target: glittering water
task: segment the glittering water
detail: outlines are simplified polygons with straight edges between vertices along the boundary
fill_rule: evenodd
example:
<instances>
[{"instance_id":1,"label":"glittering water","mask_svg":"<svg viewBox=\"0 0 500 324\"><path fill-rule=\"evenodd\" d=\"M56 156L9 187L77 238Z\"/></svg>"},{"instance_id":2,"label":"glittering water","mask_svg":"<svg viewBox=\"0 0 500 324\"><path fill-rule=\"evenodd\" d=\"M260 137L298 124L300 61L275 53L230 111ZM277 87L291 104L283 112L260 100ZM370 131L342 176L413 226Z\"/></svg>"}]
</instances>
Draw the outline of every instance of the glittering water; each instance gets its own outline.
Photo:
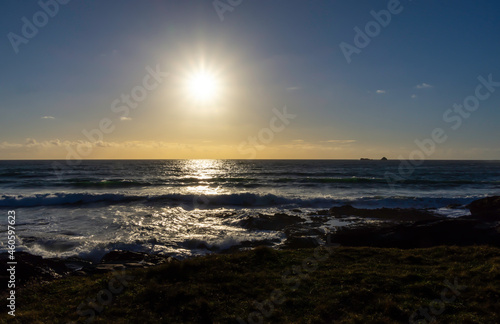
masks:
<instances>
[{"instance_id":1,"label":"glittering water","mask_svg":"<svg viewBox=\"0 0 500 324\"><path fill-rule=\"evenodd\" d=\"M52 161L0 161L0 208L5 216L10 209L17 212L17 232L20 242L19 249L46 256L79 256L96 259L111 249L123 249L183 255L203 254L210 250L222 249L247 241L265 241L280 244L286 235L280 231L261 231L245 228L241 221L259 213L270 214L278 212L293 213L289 210L299 208L302 213L294 213L314 222L313 216L306 216L310 212L344 204L367 208L397 207L434 208L439 213L451 216L459 216L467 213L463 206L472 200L500 193L500 162L470 161L427 161L409 174L401 166L399 161L346 161L289 160L275 161L193 160L134 161L85 161L64 170L54 169ZM323 225L325 232L342 223L328 222ZM1 240L0 249L5 250L5 240ZM6 223L6 216L1 219L2 226ZM393 183L387 179L399 180Z\"/></svg>"}]
</instances>

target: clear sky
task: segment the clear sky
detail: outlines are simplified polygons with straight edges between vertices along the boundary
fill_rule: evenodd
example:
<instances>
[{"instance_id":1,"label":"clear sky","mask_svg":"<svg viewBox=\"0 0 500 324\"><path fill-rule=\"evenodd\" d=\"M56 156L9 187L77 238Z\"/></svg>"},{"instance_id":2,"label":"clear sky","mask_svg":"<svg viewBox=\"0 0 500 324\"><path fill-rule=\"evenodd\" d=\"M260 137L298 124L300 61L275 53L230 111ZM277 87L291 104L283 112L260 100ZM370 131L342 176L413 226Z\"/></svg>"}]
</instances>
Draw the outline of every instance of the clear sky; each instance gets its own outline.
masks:
<instances>
[{"instance_id":1,"label":"clear sky","mask_svg":"<svg viewBox=\"0 0 500 324\"><path fill-rule=\"evenodd\" d=\"M500 83L500 1L381 0L361 1L246 0L196 1L153 0L149 1L115 0L98 1L56 0L29 1L5 0L1 3L0 80L0 159L156 158L163 159L188 158L378 158L385 156L392 159L422 156L431 159L499 159Z\"/></svg>"}]
</instances>

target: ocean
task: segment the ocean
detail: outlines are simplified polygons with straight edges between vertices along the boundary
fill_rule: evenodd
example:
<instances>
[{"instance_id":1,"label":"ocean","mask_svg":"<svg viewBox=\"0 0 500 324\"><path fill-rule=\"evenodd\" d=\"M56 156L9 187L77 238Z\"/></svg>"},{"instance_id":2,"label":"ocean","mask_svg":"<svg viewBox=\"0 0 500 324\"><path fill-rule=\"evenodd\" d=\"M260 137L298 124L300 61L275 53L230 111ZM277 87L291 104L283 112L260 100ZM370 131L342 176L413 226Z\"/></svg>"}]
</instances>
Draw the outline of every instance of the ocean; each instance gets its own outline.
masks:
<instances>
[{"instance_id":1,"label":"ocean","mask_svg":"<svg viewBox=\"0 0 500 324\"><path fill-rule=\"evenodd\" d=\"M7 250L6 228L8 210L15 210L16 217L17 250L47 257L65 257L76 256L97 262L108 251L118 249L171 255L186 257L220 251L245 242L260 242L280 246L286 238L286 232L279 230L257 230L246 226L248 219L278 213L286 213L304 218L306 223L314 224L315 211L348 204L360 208L413 208L430 209L446 217L457 217L469 215L465 205L476 199L500 194L500 161L426 161L417 167L409 168L399 161L311 160L94 160L83 161L60 172L53 168L53 161L0 161L0 211L4 216L0 218L1 230L0 253ZM330 232L341 226L350 225L353 221L330 220L319 225L317 231Z\"/></svg>"}]
</instances>

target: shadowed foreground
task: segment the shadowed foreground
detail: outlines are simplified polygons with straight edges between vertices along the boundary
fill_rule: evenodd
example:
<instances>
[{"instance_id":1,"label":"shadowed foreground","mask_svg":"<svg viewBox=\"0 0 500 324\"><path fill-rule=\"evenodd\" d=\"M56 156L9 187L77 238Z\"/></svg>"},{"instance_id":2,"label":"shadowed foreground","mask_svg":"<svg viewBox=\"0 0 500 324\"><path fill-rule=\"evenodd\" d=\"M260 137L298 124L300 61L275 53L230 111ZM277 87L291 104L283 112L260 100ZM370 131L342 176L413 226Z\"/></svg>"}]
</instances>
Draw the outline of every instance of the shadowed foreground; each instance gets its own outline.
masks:
<instances>
[{"instance_id":1,"label":"shadowed foreground","mask_svg":"<svg viewBox=\"0 0 500 324\"><path fill-rule=\"evenodd\" d=\"M17 290L17 310L15 319L3 312L0 321L18 323L64 323L73 321L81 324L92 319L92 323L168 323L191 322L200 323L223 322L275 322L322 323L326 322L347 323L390 323L428 321L435 317L437 323L492 323L500 321L497 305L500 295L500 249L489 247L438 247L426 249L404 250L385 248L331 248L278 251L266 248L228 255L213 255L179 262L175 261L145 269L81 276L74 276Z\"/></svg>"}]
</instances>

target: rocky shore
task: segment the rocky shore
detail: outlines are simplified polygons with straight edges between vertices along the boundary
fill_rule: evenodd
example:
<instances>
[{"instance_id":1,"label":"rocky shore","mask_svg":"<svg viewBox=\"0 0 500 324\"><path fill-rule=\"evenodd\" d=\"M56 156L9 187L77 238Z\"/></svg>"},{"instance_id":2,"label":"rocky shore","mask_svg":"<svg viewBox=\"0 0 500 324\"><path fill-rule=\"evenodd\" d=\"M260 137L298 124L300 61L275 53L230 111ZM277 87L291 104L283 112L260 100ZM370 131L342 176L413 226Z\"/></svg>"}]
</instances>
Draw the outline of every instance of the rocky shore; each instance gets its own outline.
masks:
<instances>
[{"instance_id":1,"label":"rocky shore","mask_svg":"<svg viewBox=\"0 0 500 324\"><path fill-rule=\"evenodd\" d=\"M341 228L333 236L333 241L344 246L360 246L402 248L422 248L446 245L464 246L477 245L483 245L500 246L500 197L489 197L472 202L467 207L472 215L456 218L438 218L424 212L416 210L360 210L348 206L330 209L330 213L335 217L341 217L345 214L379 218L392 215L395 219L406 220L398 224L388 223L361 226L354 228Z\"/></svg>"},{"instance_id":2,"label":"rocky shore","mask_svg":"<svg viewBox=\"0 0 500 324\"><path fill-rule=\"evenodd\" d=\"M472 215L458 218L445 218L426 210L408 209L360 209L349 206L336 207L316 212L314 222L305 224L305 220L299 216L282 213L248 218L243 225L250 230L283 230L287 238L279 248L284 249L309 248L324 244L358 247L362 246L396 248L422 248L446 245L453 246L487 245L500 247L500 197L490 197L474 201L468 207ZM110 251L97 264L78 258L59 259L55 258L47 259L24 252L16 252L18 285L22 286L34 282L48 281L66 276L85 276L90 274L103 273L115 270L145 268L163 263L176 262L174 257L126 251ZM341 227L337 231L326 233L318 229L318 225L333 219L340 220L354 217L375 221L358 223L357 225ZM225 250L213 250L218 253L230 253L260 245L272 245L273 242L258 241L260 242L244 242ZM6 287L7 276L3 273L0 277L3 287ZM0 254L0 260L6 263L8 254ZM296 215L301 210L292 210Z\"/></svg>"}]
</instances>

